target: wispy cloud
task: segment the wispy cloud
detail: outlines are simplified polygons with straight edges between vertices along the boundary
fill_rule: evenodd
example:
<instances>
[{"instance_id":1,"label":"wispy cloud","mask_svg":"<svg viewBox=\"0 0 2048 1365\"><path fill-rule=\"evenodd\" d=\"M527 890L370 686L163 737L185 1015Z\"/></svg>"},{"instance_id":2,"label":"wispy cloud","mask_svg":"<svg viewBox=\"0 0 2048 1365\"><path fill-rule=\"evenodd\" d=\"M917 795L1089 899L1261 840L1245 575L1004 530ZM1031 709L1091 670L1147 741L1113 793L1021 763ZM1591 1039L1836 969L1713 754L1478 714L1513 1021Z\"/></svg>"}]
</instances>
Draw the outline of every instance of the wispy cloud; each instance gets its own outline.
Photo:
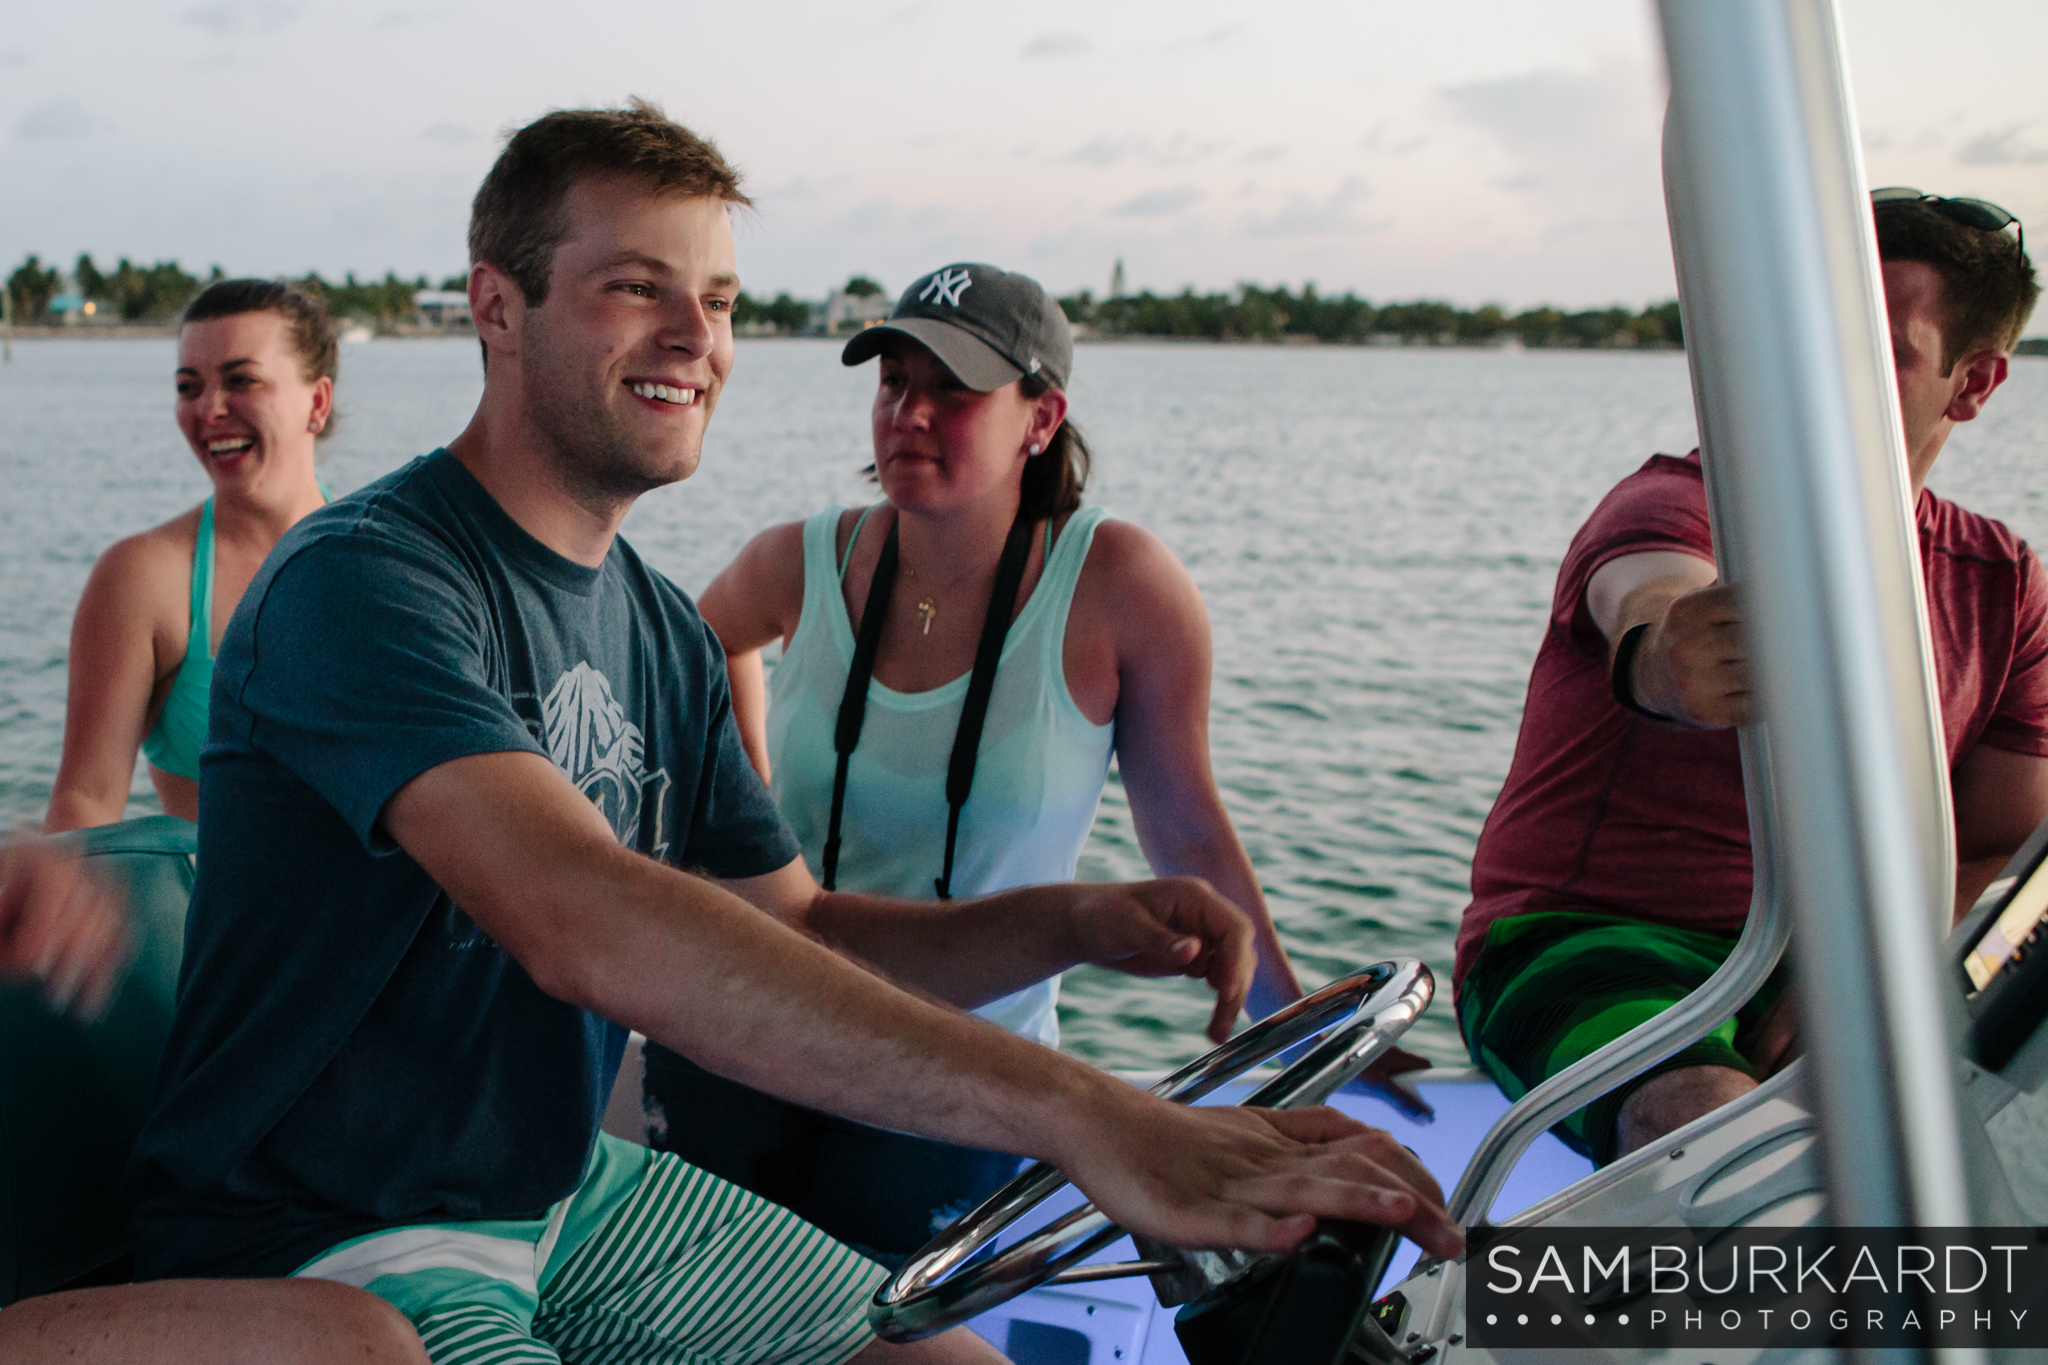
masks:
<instances>
[{"instance_id":1,"label":"wispy cloud","mask_svg":"<svg viewBox=\"0 0 2048 1365\"><path fill-rule=\"evenodd\" d=\"M760 200L774 200L779 202L816 201L820 196L819 188L807 177L798 177L773 186L751 192L754 197Z\"/></svg>"},{"instance_id":2,"label":"wispy cloud","mask_svg":"<svg viewBox=\"0 0 2048 1365\"><path fill-rule=\"evenodd\" d=\"M1118 137L1099 135L1060 158L1063 162L1098 167L1108 167L1129 163L1158 167L1175 167L1206 159L1223 150L1228 144L1219 140L1198 138L1183 132L1163 141L1147 137Z\"/></svg>"},{"instance_id":3,"label":"wispy cloud","mask_svg":"<svg viewBox=\"0 0 2048 1365\"><path fill-rule=\"evenodd\" d=\"M377 30L393 30L431 22L448 16L453 12L448 6L413 6L389 9L380 14L373 23Z\"/></svg>"},{"instance_id":4,"label":"wispy cloud","mask_svg":"<svg viewBox=\"0 0 2048 1365\"><path fill-rule=\"evenodd\" d=\"M482 136L469 125L456 121L440 121L424 129L421 135L424 140L452 145L459 145L477 142Z\"/></svg>"},{"instance_id":5,"label":"wispy cloud","mask_svg":"<svg viewBox=\"0 0 2048 1365\"><path fill-rule=\"evenodd\" d=\"M1539 232L1611 230L1617 240L1653 230L1661 220L1656 148L1659 100L1654 71L1646 64L1614 61L1584 72L1545 66L1505 77L1443 87L1436 96L1454 123L1481 134L1500 155L1494 165L1471 164L1471 173L1487 186L1516 196L1518 220Z\"/></svg>"},{"instance_id":6,"label":"wispy cloud","mask_svg":"<svg viewBox=\"0 0 2048 1365\"><path fill-rule=\"evenodd\" d=\"M2048 162L2048 147L2021 142L2020 136L2028 125L2015 125L1996 132L1987 132L1969 141L1960 151L1958 159L1963 165L1980 166L2034 165Z\"/></svg>"},{"instance_id":7,"label":"wispy cloud","mask_svg":"<svg viewBox=\"0 0 2048 1365\"><path fill-rule=\"evenodd\" d=\"M1020 55L1027 59L1059 59L1077 56L1090 51L1093 46L1085 36L1071 32L1054 32L1040 35L1029 42L1021 49Z\"/></svg>"},{"instance_id":8,"label":"wispy cloud","mask_svg":"<svg viewBox=\"0 0 2048 1365\"><path fill-rule=\"evenodd\" d=\"M284 28L298 16L296 7L281 0L214 0L208 3L184 11L179 18L218 37L243 37L264 36Z\"/></svg>"},{"instance_id":9,"label":"wispy cloud","mask_svg":"<svg viewBox=\"0 0 2048 1365\"><path fill-rule=\"evenodd\" d=\"M1174 51L1216 47L1229 44L1246 35L1249 27L1241 21L1225 24L1195 35L1170 40L1163 45L1165 50Z\"/></svg>"},{"instance_id":10,"label":"wispy cloud","mask_svg":"<svg viewBox=\"0 0 2048 1365\"><path fill-rule=\"evenodd\" d=\"M32 60L30 53L25 49L14 49L4 52L0 52L0 69L26 65Z\"/></svg>"},{"instance_id":11,"label":"wispy cloud","mask_svg":"<svg viewBox=\"0 0 2048 1365\"><path fill-rule=\"evenodd\" d=\"M1429 139L1423 134L1404 134L1393 120L1380 120L1365 136L1360 143L1362 149L1396 157L1408 155L1425 145Z\"/></svg>"},{"instance_id":12,"label":"wispy cloud","mask_svg":"<svg viewBox=\"0 0 2048 1365\"><path fill-rule=\"evenodd\" d=\"M1250 164L1268 164L1284 158L1289 150L1286 144L1272 143L1248 150L1241 160Z\"/></svg>"},{"instance_id":13,"label":"wispy cloud","mask_svg":"<svg viewBox=\"0 0 2048 1365\"><path fill-rule=\"evenodd\" d=\"M17 124L15 130L17 136L25 140L46 141L70 140L88 136L100 130L102 125L79 100L67 96L48 101L29 110Z\"/></svg>"},{"instance_id":14,"label":"wispy cloud","mask_svg":"<svg viewBox=\"0 0 2048 1365\"><path fill-rule=\"evenodd\" d=\"M1204 199L1207 192L1195 186L1185 184L1142 193L1118 205L1110 211L1115 216L1138 217L1169 216L1183 211Z\"/></svg>"},{"instance_id":15,"label":"wispy cloud","mask_svg":"<svg viewBox=\"0 0 2048 1365\"><path fill-rule=\"evenodd\" d=\"M905 205L887 196L876 196L833 218L832 224L835 229L850 236L869 235L886 238L900 238L945 227L957 219L958 213L949 205L933 203Z\"/></svg>"},{"instance_id":16,"label":"wispy cloud","mask_svg":"<svg viewBox=\"0 0 2048 1365\"><path fill-rule=\"evenodd\" d=\"M1244 222L1246 235L1265 237L1299 237L1358 234L1377 230L1387 224L1365 220L1360 213L1360 208L1373 192L1362 177L1348 176L1327 196L1320 198L1299 192L1267 215L1251 215Z\"/></svg>"},{"instance_id":17,"label":"wispy cloud","mask_svg":"<svg viewBox=\"0 0 2048 1365\"><path fill-rule=\"evenodd\" d=\"M1577 155L1611 124L1613 101L1606 81L1601 76L1542 68L1513 76L1443 88L1438 94L1456 116L1484 130L1511 149L1529 149L1561 146L1574 149Z\"/></svg>"}]
</instances>

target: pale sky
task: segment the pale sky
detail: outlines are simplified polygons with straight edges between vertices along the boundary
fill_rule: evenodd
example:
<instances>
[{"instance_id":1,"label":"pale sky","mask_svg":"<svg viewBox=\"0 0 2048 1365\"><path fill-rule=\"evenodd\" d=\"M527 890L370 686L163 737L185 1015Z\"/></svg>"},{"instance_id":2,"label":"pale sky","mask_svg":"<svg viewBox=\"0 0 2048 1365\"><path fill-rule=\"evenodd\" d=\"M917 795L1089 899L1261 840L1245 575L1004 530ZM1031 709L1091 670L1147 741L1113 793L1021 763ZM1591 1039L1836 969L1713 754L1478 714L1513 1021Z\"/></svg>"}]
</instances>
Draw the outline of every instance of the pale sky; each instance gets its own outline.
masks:
<instances>
[{"instance_id":1,"label":"pale sky","mask_svg":"<svg viewBox=\"0 0 2048 1365\"><path fill-rule=\"evenodd\" d=\"M1104 287L1119 255L1132 288L1222 290L1241 280L1357 290L1370 298L1633 307L1674 293L1655 154L1664 83L1651 10L1643 0L1273 0L1262 3L840 3L479 0L174 0L161 4L0 0L0 261L166 258L243 273L459 273L468 202L504 131L554 107L650 98L719 145L744 171L760 209L742 225L739 263L749 291L813 296L861 271L898 290L924 269L965 257L1028 271L1056 291ZM1989 198L2034 223L2048 223L2048 4L2041 0L1842 0L1872 182Z\"/></svg>"}]
</instances>

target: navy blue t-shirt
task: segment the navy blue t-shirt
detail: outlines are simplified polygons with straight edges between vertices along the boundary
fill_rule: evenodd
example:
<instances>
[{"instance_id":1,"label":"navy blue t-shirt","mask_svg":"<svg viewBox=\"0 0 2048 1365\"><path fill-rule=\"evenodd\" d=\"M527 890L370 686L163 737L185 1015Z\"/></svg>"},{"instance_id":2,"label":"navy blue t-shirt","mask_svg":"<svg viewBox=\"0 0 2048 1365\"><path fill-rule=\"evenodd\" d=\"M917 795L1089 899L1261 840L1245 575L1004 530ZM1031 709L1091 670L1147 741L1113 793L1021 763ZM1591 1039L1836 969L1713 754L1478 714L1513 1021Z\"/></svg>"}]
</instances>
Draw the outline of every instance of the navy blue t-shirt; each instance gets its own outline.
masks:
<instances>
[{"instance_id":1,"label":"navy blue t-shirt","mask_svg":"<svg viewBox=\"0 0 2048 1365\"><path fill-rule=\"evenodd\" d=\"M548 756L607 816L623 844L655 859L733 879L783 868L800 852L745 755L732 717L721 648L687 597L619 540L596 570L560 557L522 530L457 460L441 450L307 517L278 543L237 608L218 653L201 775L198 875L157 1109L143 1130L129 1175L141 1276L284 1274L338 1242L387 1225L534 1216L578 1185L626 1042L622 1028L548 996L380 828L387 799L418 774L463 755L524 750Z\"/></svg>"}]
</instances>

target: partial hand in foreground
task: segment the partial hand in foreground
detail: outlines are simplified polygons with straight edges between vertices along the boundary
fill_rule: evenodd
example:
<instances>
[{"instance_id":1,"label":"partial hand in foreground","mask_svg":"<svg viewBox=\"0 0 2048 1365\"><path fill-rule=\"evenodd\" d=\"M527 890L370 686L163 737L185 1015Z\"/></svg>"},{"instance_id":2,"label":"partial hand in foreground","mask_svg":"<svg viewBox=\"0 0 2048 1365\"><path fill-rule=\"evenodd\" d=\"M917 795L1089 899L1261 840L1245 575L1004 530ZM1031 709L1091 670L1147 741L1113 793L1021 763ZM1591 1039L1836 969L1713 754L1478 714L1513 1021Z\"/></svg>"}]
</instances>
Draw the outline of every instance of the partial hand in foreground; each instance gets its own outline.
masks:
<instances>
[{"instance_id":1,"label":"partial hand in foreground","mask_svg":"<svg viewBox=\"0 0 2048 1365\"><path fill-rule=\"evenodd\" d=\"M1452 1258L1463 1249L1463 1234L1446 1216L1441 1187L1414 1156L1383 1130L1369 1128L1328 1107L1281 1111L1235 1107L1186 1108L1133 1091L1106 1116L1076 1115L1074 1150L1058 1164L1097 1205L1123 1227L1174 1247L1284 1252L1308 1237L1320 1217L1394 1227L1433 1255Z\"/></svg>"},{"instance_id":2,"label":"partial hand in foreground","mask_svg":"<svg viewBox=\"0 0 2048 1365\"><path fill-rule=\"evenodd\" d=\"M1734 588L1716 584L1677 596L1668 604L1661 620L1650 628L1635 656L1633 680L1635 697L1644 707L1684 724L1708 729L1749 724L1752 719L1752 682L1745 634Z\"/></svg>"},{"instance_id":3,"label":"partial hand in foreground","mask_svg":"<svg viewBox=\"0 0 2048 1365\"><path fill-rule=\"evenodd\" d=\"M1181 975L1205 979L1218 997L1206 1034L1219 1045L1230 1037L1251 986L1257 962L1250 920L1200 878L1178 877L1130 884L1074 884L1084 892L1071 911L1076 959L1143 977Z\"/></svg>"},{"instance_id":4,"label":"partial hand in foreground","mask_svg":"<svg viewBox=\"0 0 2048 1365\"><path fill-rule=\"evenodd\" d=\"M125 921L114 893L84 867L82 860L39 839L28 838L0 845L0 976L27 976L40 983L53 1009L70 1010L86 1020L97 1018L112 1000L127 965L130 951Z\"/></svg>"}]
</instances>

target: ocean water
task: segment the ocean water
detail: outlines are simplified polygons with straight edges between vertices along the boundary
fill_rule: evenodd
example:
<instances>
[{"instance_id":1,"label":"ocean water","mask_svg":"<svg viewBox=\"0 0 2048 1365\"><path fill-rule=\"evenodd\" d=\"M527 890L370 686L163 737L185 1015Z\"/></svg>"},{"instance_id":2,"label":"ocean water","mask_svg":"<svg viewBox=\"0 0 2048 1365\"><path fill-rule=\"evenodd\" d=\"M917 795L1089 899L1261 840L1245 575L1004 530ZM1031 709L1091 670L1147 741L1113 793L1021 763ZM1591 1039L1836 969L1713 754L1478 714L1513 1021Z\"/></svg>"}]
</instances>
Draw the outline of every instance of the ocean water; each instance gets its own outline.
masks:
<instances>
[{"instance_id":1,"label":"ocean water","mask_svg":"<svg viewBox=\"0 0 2048 1365\"><path fill-rule=\"evenodd\" d=\"M1157 532L1188 566L1209 605L1215 639L1212 739L1217 778L1291 954L1310 987L1381 957L1420 956L1437 970L1444 995L1409 1040L1440 1064L1464 1061L1448 1005L1448 971L1475 838L1506 771L1559 560L1572 532L1606 490L1653 452L1683 453L1695 440L1685 361L1676 353L1459 351L1125 344L1081 349L1072 410L1098 455L1088 497ZM207 483L171 423L171 341L22 341L0 384L0 822L39 820L60 753L69 617L95 556L111 542L202 499ZM828 343L746 341L695 478L642 500L625 531L644 555L689 591L699 591L756 529L838 502L863 501L871 370L844 370ZM342 424L323 457L330 486L349 491L459 432L481 387L473 342L378 341L345 348L339 396ZM2048 535L2048 488L2038 457L2048 418L2048 362L2021 359L1981 420L1959 429L1931 480L1936 490L2003 520L2037 545ZM1150 1070L1196 1054L1207 1012L1198 982L1137 981L1086 968L1068 975L1061 1014L1066 1048L1101 1064ZM1080 869L1090 879L1145 876L1126 801L1113 777ZM137 781L134 810L154 808L146 780Z\"/></svg>"}]
</instances>

